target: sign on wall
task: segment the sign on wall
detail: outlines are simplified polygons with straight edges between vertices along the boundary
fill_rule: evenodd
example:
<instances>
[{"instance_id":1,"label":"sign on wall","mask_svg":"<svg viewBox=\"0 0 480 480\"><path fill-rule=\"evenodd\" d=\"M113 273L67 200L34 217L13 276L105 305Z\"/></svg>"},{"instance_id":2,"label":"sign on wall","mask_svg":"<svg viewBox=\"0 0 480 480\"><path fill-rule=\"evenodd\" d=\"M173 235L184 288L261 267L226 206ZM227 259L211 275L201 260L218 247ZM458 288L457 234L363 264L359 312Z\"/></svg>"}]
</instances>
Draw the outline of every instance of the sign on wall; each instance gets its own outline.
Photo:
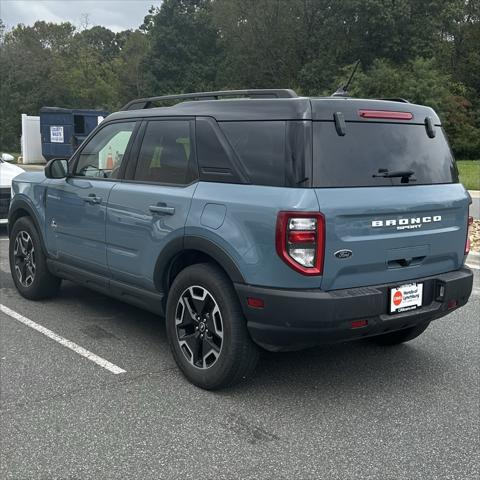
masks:
<instances>
[{"instance_id":1,"label":"sign on wall","mask_svg":"<svg viewBox=\"0 0 480 480\"><path fill-rule=\"evenodd\" d=\"M62 126L50 126L50 139L51 143L64 143L64 127Z\"/></svg>"}]
</instances>

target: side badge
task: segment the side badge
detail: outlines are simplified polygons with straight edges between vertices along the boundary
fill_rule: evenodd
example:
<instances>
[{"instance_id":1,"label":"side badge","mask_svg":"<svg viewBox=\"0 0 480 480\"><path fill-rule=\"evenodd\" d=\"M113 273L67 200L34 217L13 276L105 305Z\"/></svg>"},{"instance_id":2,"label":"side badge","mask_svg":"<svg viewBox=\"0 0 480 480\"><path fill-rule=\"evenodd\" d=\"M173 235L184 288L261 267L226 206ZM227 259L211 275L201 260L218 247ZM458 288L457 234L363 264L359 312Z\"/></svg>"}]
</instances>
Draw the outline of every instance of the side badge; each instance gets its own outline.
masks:
<instances>
[{"instance_id":1,"label":"side badge","mask_svg":"<svg viewBox=\"0 0 480 480\"><path fill-rule=\"evenodd\" d=\"M339 259L346 259L351 257L353 253L351 250L345 249L341 249L343 250L339 250L334 253L334 256Z\"/></svg>"}]
</instances>

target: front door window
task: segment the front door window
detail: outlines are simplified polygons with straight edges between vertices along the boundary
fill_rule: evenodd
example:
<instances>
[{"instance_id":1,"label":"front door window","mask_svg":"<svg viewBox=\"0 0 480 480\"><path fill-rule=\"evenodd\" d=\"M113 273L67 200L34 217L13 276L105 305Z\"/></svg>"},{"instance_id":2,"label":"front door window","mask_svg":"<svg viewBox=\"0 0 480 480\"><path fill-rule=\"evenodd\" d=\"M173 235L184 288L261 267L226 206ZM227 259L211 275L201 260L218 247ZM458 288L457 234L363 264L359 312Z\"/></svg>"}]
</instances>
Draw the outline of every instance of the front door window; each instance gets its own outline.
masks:
<instances>
[{"instance_id":1,"label":"front door window","mask_svg":"<svg viewBox=\"0 0 480 480\"><path fill-rule=\"evenodd\" d=\"M101 129L81 150L74 174L76 176L103 178L117 178L125 153L128 144L135 126L135 122L127 122L125 123L116 123L108 125Z\"/></svg>"}]
</instances>

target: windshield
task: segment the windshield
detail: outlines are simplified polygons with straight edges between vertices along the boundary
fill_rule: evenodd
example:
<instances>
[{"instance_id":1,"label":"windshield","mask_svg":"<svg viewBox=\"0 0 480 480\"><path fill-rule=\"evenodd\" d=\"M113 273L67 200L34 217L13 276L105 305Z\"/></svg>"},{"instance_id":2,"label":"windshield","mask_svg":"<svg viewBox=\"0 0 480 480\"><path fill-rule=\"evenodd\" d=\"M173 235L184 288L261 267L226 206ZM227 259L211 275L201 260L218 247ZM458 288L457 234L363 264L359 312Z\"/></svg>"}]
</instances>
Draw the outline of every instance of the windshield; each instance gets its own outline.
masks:
<instances>
[{"instance_id":1,"label":"windshield","mask_svg":"<svg viewBox=\"0 0 480 480\"><path fill-rule=\"evenodd\" d=\"M347 122L345 136L338 135L333 122L314 122L314 161L313 170L315 187L347 187L437 184L458 182L458 175L451 151L441 128L436 126L436 135L433 139L429 137L423 125L409 125L393 123L357 122Z\"/></svg>"}]
</instances>

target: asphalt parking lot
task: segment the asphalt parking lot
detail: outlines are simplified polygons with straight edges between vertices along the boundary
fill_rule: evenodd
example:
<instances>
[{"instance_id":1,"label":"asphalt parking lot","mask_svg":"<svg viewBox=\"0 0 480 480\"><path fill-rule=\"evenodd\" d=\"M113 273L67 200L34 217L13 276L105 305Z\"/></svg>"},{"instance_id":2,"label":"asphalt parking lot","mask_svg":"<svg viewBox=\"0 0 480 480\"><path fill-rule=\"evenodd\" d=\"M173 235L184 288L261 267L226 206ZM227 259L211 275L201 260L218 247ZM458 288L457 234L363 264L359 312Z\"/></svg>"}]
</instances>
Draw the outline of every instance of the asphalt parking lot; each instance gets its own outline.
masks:
<instances>
[{"instance_id":1,"label":"asphalt parking lot","mask_svg":"<svg viewBox=\"0 0 480 480\"><path fill-rule=\"evenodd\" d=\"M317 348L299 353L264 354L253 380L217 394L203 391L189 384L176 369L168 348L161 318L64 281L60 296L54 300L35 303L21 298L14 289L8 268L6 231L0 232L0 337L0 478L17 480L150 479L198 478L233 479L479 479L479 417L480 340L479 329L480 283L477 272L473 297L466 307L435 323L418 339L396 348L378 347L366 342ZM77 351L47 336L48 331L78 346ZM96 356L82 355L83 349Z\"/></svg>"}]
</instances>

